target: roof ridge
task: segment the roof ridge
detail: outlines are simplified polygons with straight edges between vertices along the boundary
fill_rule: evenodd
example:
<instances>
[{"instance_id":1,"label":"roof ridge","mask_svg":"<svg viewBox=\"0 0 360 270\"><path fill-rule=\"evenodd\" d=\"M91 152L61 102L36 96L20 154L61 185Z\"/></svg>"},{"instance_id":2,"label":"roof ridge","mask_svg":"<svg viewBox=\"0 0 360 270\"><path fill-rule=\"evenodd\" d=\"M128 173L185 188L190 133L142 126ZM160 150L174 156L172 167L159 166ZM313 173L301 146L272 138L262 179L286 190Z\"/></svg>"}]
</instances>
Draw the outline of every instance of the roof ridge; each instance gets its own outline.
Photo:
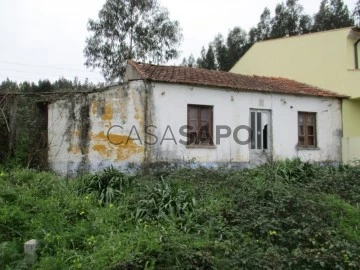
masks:
<instances>
[{"instance_id":1,"label":"roof ridge","mask_svg":"<svg viewBox=\"0 0 360 270\"><path fill-rule=\"evenodd\" d=\"M244 91L249 90L275 93L279 93L299 95L315 96L334 97L343 98L348 97L343 95L304 83L296 81L292 79L279 77L270 77L254 75L246 75L229 72L203 69L203 68L186 67L182 66L173 66L157 65L138 62L132 60L128 60L128 64L134 67L135 70L145 79L153 81L195 85L209 86L240 90Z\"/></svg>"},{"instance_id":2,"label":"roof ridge","mask_svg":"<svg viewBox=\"0 0 360 270\"><path fill-rule=\"evenodd\" d=\"M271 38L262 40L255 42L255 44L259 44L268 42L273 41L277 41L287 39L299 38L312 35L323 34L331 32L339 31L347 29L349 30L353 30L357 28L356 26L347 26L349 27L345 27L339 28L326 30L322 31L312 32L295 35L279 37L275 38Z\"/></svg>"},{"instance_id":3,"label":"roof ridge","mask_svg":"<svg viewBox=\"0 0 360 270\"><path fill-rule=\"evenodd\" d=\"M133 60L128 60L128 63L131 62L130 64L138 66L139 65L144 65L156 67L173 68L186 69L201 70L207 72L214 72L230 74L229 73L236 75L247 76L250 76L248 75L238 74L224 71L218 70L212 70L204 68L198 67L189 67L183 66L169 65L165 65L140 62Z\"/></svg>"}]
</instances>

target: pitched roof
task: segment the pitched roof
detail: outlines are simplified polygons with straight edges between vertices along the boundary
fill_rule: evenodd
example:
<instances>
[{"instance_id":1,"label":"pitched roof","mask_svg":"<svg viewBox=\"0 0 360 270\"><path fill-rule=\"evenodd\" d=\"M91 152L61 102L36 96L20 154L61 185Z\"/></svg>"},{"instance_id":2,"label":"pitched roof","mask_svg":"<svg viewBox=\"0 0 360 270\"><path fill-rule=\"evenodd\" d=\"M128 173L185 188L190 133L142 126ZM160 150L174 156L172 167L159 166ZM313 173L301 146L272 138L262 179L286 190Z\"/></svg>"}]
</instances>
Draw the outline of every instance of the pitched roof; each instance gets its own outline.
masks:
<instances>
[{"instance_id":1,"label":"pitched roof","mask_svg":"<svg viewBox=\"0 0 360 270\"><path fill-rule=\"evenodd\" d=\"M342 98L347 97L333 92L320 89L316 87L301 83L292 80L281 78L242 75L233 73L196 68L173 66L163 66L140 63L130 60L127 63L134 68L140 76L140 78L156 82L161 82L215 87L224 88L242 91L252 91L272 93L279 93L297 95L313 96Z\"/></svg>"}]
</instances>

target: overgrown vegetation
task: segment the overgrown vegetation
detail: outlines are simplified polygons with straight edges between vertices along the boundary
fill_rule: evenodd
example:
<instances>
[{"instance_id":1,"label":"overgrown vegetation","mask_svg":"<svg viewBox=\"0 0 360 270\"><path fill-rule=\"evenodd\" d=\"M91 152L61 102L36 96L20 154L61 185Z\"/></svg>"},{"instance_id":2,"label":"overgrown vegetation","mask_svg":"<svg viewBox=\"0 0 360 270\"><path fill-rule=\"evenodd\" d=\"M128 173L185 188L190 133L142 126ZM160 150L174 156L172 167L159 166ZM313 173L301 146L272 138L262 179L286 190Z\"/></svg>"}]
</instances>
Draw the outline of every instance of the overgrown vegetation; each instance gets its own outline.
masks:
<instances>
[{"instance_id":1,"label":"overgrown vegetation","mask_svg":"<svg viewBox=\"0 0 360 270\"><path fill-rule=\"evenodd\" d=\"M100 83L96 85L87 80L80 82L76 77L73 81L61 78L53 82L46 80L41 80L37 83L32 83L24 81L19 83L8 79L0 83L0 132L1 136L0 145L0 164L5 164L10 167L21 167L41 169L46 168L47 158L47 148L48 144L47 137L47 109L48 103L65 96L64 92L68 92L69 96L73 92L82 92L91 91L98 87L103 87L104 85ZM52 93L50 96L46 93Z\"/></svg>"},{"instance_id":2,"label":"overgrown vegetation","mask_svg":"<svg viewBox=\"0 0 360 270\"><path fill-rule=\"evenodd\" d=\"M97 174L80 176L74 179L63 179L52 174L30 170L0 170L0 269L27 269L23 262L23 242L34 238L39 240L38 260L33 269L360 269L360 263L360 167L358 163L351 166L341 165L337 167L313 165L296 159L279 162L271 162L255 169L237 170L200 168L196 169L183 168L155 171L148 175L141 174L127 175L111 168Z\"/></svg>"},{"instance_id":3,"label":"overgrown vegetation","mask_svg":"<svg viewBox=\"0 0 360 270\"><path fill-rule=\"evenodd\" d=\"M5 164L10 167L22 167L42 169L46 168L47 154L47 104L65 94L59 94L65 92L88 91L94 90L97 87L103 86L103 84L95 85L87 80L80 82L76 77L73 81L61 78L53 82L46 80L41 80L37 83L32 83L25 81L19 83L8 79L0 83L0 132L1 136L0 145L0 164ZM45 93L53 93L53 95L48 95Z\"/></svg>"}]
</instances>

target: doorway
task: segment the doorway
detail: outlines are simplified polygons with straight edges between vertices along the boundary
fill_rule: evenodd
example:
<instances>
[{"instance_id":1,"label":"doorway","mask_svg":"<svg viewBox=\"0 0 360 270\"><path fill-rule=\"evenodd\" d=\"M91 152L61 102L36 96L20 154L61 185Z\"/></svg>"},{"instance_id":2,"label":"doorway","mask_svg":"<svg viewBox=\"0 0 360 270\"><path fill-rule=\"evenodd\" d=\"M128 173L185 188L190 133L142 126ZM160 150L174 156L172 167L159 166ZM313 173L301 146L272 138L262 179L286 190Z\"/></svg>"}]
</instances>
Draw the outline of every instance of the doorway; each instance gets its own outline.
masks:
<instances>
[{"instance_id":1,"label":"doorway","mask_svg":"<svg viewBox=\"0 0 360 270\"><path fill-rule=\"evenodd\" d=\"M271 111L267 110L251 109L250 112L250 125L251 131L250 154L250 163L256 164L260 164L265 163L267 159L271 158L272 146L272 138L271 133L272 135L271 122Z\"/></svg>"}]
</instances>

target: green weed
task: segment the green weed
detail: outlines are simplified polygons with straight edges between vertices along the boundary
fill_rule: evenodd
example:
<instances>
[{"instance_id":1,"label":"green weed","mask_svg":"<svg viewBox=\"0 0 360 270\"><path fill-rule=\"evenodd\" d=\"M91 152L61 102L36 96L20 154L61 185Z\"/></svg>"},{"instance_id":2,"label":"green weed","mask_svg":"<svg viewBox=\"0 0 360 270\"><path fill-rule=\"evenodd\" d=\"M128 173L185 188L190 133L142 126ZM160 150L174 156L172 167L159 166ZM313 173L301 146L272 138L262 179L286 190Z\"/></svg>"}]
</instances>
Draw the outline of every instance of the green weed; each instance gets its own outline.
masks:
<instances>
[{"instance_id":1,"label":"green weed","mask_svg":"<svg viewBox=\"0 0 360 270\"><path fill-rule=\"evenodd\" d=\"M0 170L0 269L23 269L23 243L31 238L39 241L38 259L33 269L360 269L360 212L360 165L322 166L297 160L272 161L258 168L242 170L191 168L160 168L153 173L131 176L110 168L94 175L85 175L67 180L49 173L30 170Z\"/></svg>"}]
</instances>

